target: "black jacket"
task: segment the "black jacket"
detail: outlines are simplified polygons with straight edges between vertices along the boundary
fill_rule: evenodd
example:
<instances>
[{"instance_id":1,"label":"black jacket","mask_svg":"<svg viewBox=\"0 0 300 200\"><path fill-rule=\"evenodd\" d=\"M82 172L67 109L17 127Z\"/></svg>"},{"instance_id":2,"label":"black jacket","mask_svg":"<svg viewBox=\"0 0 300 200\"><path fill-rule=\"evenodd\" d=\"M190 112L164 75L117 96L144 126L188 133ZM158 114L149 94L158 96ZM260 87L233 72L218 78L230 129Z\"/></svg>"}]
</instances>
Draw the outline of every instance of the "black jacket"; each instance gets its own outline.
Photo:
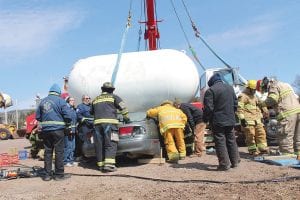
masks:
<instances>
[{"instance_id":1,"label":"black jacket","mask_svg":"<svg viewBox=\"0 0 300 200\"><path fill-rule=\"evenodd\" d=\"M195 125L201 122L203 122L203 111L200 109L188 103L181 103L180 106L180 108L184 113L187 117L188 121L189 124L192 129L196 126Z\"/></svg>"},{"instance_id":2,"label":"black jacket","mask_svg":"<svg viewBox=\"0 0 300 200\"><path fill-rule=\"evenodd\" d=\"M205 92L204 101L204 116L203 118L204 122L210 122L214 126L218 126L222 127L227 126L234 126L236 122L235 116L235 112L237 109L237 105L238 101L232 86L223 83L219 74L214 74L211 78L207 84L211 87Z\"/></svg>"}]
</instances>

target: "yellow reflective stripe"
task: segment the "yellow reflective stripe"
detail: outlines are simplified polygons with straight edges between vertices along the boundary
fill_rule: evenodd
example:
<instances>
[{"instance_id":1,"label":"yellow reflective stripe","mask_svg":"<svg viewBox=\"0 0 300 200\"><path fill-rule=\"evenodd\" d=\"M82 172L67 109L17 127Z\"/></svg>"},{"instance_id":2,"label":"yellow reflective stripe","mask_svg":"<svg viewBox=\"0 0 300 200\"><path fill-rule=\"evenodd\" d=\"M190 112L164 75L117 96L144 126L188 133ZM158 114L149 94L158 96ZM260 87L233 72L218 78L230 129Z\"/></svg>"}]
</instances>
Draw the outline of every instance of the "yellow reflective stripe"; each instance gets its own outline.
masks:
<instances>
[{"instance_id":1,"label":"yellow reflective stripe","mask_svg":"<svg viewBox=\"0 0 300 200\"><path fill-rule=\"evenodd\" d=\"M177 153L168 153L168 156L169 160L178 160L179 158L179 154Z\"/></svg>"},{"instance_id":2,"label":"yellow reflective stripe","mask_svg":"<svg viewBox=\"0 0 300 200\"><path fill-rule=\"evenodd\" d=\"M267 147L267 143L260 143L256 145L258 146L256 147L261 148L266 148Z\"/></svg>"},{"instance_id":3,"label":"yellow reflective stripe","mask_svg":"<svg viewBox=\"0 0 300 200\"><path fill-rule=\"evenodd\" d=\"M283 99L284 98L293 92L291 89L286 89L288 90L284 90L280 93L280 97Z\"/></svg>"},{"instance_id":4,"label":"yellow reflective stripe","mask_svg":"<svg viewBox=\"0 0 300 200\"><path fill-rule=\"evenodd\" d=\"M244 108L244 105L246 105L242 102L238 102L238 107L243 108Z\"/></svg>"},{"instance_id":5,"label":"yellow reflective stripe","mask_svg":"<svg viewBox=\"0 0 300 200\"><path fill-rule=\"evenodd\" d=\"M191 144L185 144L186 147L192 147L193 146L192 142Z\"/></svg>"},{"instance_id":6,"label":"yellow reflective stripe","mask_svg":"<svg viewBox=\"0 0 300 200\"><path fill-rule=\"evenodd\" d=\"M105 158L105 159L104 163L107 164L115 164L115 159L111 158Z\"/></svg>"},{"instance_id":7,"label":"yellow reflective stripe","mask_svg":"<svg viewBox=\"0 0 300 200\"><path fill-rule=\"evenodd\" d=\"M249 145L248 148L249 151L254 150L256 150L257 149L255 144L251 145Z\"/></svg>"},{"instance_id":8,"label":"yellow reflective stripe","mask_svg":"<svg viewBox=\"0 0 300 200\"><path fill-rule=\"evenodd\" d=\"M273 99L277 102L278 102L279 96L273 93L272 93L267 97L269 97Z\"/></svg>"},{"instance_id":9,"label":"yellow reflective stripe","mask_svg":"<svg viewBox=\"0 0 300 200\"><path fill-rule=\"evenodd\" d=\"M83 117L81 121L82 122L85 120L94 120L94 118L91 118Z\"/></svg>"},{"instance_id":10,"label":"yellow reflective stripe","mask_svg":"<svg viewBox=\"0 0 300 200\"><path fill-rule=\"evenodd\" d=\"M180 152L179 154L179 158L180 156L181 158L186 156L186 152Z\"/></svg>"},{"instance_id":11,"label":"yellow reflective stripe","mask_svg":"<svg viewBox=\"0 0 300 200\"><path fill-rule=\"evenodd\" d=\"M110 97L106 97L108 98L99 98L95 100L94 100L93 104L95 104L103 102L114 102L114 98Z\"/></svg>"},{"instance_id":12,"label":"yellow reflective stripe","mask_svg":"<svg viewBox=\"0 0 300 200\"><path fill-rule=\"evenodd\" d=\"M245 107L245 109L250 110L256 110L257 109L256 105L248 104L246 104Z\"/></svg>"},{"instance_id":13,"label":"yellow reflective stripe","mask_svg":"<svg viewBox=\"0 0 300 200\"><path fill-rule=\"evenodd\" d=\"M57 121L42 121L44 122L40 122L39 124L44 125L65 125L65 122Z\"/></svg>"},{"instance_id":14,"label":"yellow reflective stripe","mask_svg":"<svg viewBox=\"0 0 300 200\"><path fill-rule=\"evenodd\" d=\"M104 162L97 162L97 166L100 167L104 166Z\"/></svg>"},{"instance_id":15,"label":"yellow reflective stripe","mask_svg":"<svg viewBox=\"0 0 300 200\"><path fill-rule=\"evenodd\" d=\"M250 125L255 125L255 121L253 120L246 120L249 126Z\"/></svg>"},{"instance_id":16,"label":"yellow reflective stripe","mask_svg":"<svg viewBox=\"0 0 300 200\"><path fill-rule=\"evenodd\" d=\"M120 122L116 119L96 119L95 121L94 119L94 124L106 123L117 124Z\"/></svg>"},{"instance_id":17,"label":"yellow reflective stripe","mask_svg":"<svg viewBox=\"0 0 300 200\"><path fill-rule=\"evenodd\" d=\"M278 120L281 120L291 115L295 114L300 113L300 108L297 108L284 112L279 113L277 117Z\"/></svg>"},{"instance_id":18,"label":"yellow reflective stripe","mask_svg":"<svg viewBox=\"0 0 300 200\"><path fill-rule=\"evenodd\" d=\"M130 112L126 109L123 109L121 112L122 115L125 115L129 113Z\"/></svg>"}]
</instances>

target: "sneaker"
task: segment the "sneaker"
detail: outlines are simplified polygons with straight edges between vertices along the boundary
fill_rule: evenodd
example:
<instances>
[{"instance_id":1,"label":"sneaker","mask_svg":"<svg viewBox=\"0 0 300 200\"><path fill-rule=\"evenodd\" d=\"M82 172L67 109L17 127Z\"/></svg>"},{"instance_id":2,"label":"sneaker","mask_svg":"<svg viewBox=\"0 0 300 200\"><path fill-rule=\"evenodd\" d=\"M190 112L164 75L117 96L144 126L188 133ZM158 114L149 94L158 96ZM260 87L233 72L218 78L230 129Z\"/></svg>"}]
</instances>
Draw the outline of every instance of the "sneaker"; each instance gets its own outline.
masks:
<instances>
[{"instance_id":1,"label":"sneaker","mask_svg":"<svg viewBox=\"0 0 300 200\"><path fill-rule=\"evenodd\" d=\"M55 175L54 178L55 181L59 181L67 179L71 177L71 174L70 174L64 173L66 174L59 175Z\"/></svg>"},{"instance_id":2,"label":"sneaker","mask_svg":"<svg viewBox=\"0 0 300 200\"><path fill-rule=\"evenodd\" d=\"M67 163L63 166L68 167L72 167L75 166L71 163Z\"/></svg>"},{"instance_id":3,"label":"sneaker","mask_svg":"<svg viewBox=\"0 0 300 200\"><path fill-rule=\"evenodd\" d=\"M117 167L113 166L104 166L102 171L107 172L113 172L117 171Z\"/></svg>"},{"instance_id":4,"label":"sneaker","mask_svg":"<svg viewBox=\"0 0 300 200\"><path fill-rule=\"evenodd\" d=\"M43 182L44 181L48 181L52 180L52 177L48 175L46 175L42 177Z\"/></svg>"}]
</instances>

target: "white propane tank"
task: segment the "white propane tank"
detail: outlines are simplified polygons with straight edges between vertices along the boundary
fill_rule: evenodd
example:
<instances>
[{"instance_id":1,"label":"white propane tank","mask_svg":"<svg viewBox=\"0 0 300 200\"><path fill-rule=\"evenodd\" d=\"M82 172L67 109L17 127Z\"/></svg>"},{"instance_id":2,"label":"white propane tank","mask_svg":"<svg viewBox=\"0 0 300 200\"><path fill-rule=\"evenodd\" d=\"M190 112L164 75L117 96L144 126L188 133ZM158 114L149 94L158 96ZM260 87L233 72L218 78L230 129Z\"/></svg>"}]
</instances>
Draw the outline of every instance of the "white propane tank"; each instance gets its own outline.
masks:
<instances>
[{"instance_id":1,"label":"white propane tank","mask_svg":"<svg viewBox=\"0 0 300 200\"><path fill-rule=\"evenodd\" d=\"M197 91L199 83L199 76L194 62L186 55L180 51L168 49L149 51L123 53L121 59L114 86L117 89L113 92L122 98L130 112L145 111L150 108L158 105L165 100L172 100L178 98L185 102L190 101L195 95ZM83 94L87 94L93 99L101 93L101 87L103 83L111 80L117 59L118 54L110 54L90 57L82 59L75 63L69 75L69 94L74 97L79 104Z\"/></svg>"}]
</instances>

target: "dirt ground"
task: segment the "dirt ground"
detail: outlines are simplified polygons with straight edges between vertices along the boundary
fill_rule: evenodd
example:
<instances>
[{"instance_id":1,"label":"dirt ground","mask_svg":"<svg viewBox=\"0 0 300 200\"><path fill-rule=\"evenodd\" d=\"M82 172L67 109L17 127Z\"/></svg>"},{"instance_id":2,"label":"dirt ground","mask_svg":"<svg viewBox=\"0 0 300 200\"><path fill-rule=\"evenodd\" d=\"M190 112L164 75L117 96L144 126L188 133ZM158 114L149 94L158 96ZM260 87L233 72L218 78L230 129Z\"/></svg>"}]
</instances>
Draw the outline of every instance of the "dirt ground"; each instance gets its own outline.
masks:
<instances>
[{"instance_id":1,"label":"dirt ground","mask_svg":"<svg viewBox=\"0 0 300 200\"><path fill-rule=\"evenodd\" d=\"M95 166L95 162L75 167L66 167L65 171L72 174L72 178L62 181L55 181L43 182L40 177L30 178L21 178L17 179L0 181L0 200L11 200L20 199L24 200L39 199L70 199L74 200L85 199L110 199L127 200L136 199L211 199L282 199L300 199L300 170L295 168L271 165L253 161L246 153L246 148L239 148L242 160L239 167L225 172L216 171L217 165L217 159L214 153L208 154L200 158L187 158L181 161L177 164L139 164L136 162L123 160L119 165L118 171L111 173L102 173L96 170ZM19 151L31 145L26 139L18 139L16 140L0 141L0 153L7 152L9 148L15 147ZM43 166L43 161L30 159L20 161L20 163L29 166ZM298 180L286 178L298 176Z\"/></svg>"}]
</instances>

